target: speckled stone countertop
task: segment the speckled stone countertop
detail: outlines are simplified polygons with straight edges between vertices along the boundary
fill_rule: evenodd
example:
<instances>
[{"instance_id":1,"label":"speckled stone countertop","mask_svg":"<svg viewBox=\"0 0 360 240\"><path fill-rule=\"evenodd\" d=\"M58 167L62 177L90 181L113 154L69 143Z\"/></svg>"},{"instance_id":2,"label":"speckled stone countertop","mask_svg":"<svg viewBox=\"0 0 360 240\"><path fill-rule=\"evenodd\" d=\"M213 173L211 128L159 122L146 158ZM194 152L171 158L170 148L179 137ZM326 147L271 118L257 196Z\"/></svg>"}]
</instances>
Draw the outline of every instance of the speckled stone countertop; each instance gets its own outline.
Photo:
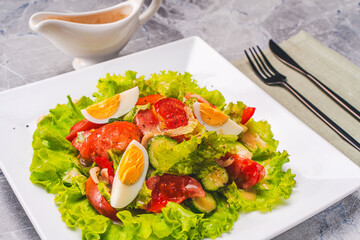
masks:
<instances>
[{"instance_id":1,"label":"speckled stone countertop","mask_svg":"<svg viewBox=\"0 0 360 240\"><path fill-rule=\"evenodd\" d=\"M243 49L257 44L261 47L266 48L268 39L272 38L279 42L283 41L300 30L304 30L324 44L345 56L360 68L360 0L331 0L327 1L319 0L259 0L255 1L241 0L218 1L214 0L164 0L162 6L154 17L136 32L129 44L123 49L120 55L125 55L160 45L189 36L199 36L230 61L243 57ZM75 12L93 10L111 6L119 2L114 0L100 1L79 0L63 1L41 0L1 0L0 8L0 91L6 90L74 70L71 65L72 58L62 53L44 38L30 30L28 26L28 21L31 15L38 11ZM286 239L360 239L360 191L357 191L329 208L275 238L279 240ZM0 239L40 239L25 213L0 169ZM144 1L147 5L151 1Z\"/></svg>"}]
</instances>

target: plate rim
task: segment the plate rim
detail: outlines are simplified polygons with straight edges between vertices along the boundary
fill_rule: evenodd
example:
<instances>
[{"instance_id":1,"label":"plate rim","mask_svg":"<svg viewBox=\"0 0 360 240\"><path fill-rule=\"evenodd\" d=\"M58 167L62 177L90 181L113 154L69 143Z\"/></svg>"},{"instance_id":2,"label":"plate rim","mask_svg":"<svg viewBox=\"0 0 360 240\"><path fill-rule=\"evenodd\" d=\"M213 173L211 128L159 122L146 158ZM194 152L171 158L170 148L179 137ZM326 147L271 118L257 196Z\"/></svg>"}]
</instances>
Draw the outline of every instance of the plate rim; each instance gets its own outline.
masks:
<instances>
[{"instance_id":1,"label":"plate rim","mask_svg":"<svg viewBox=\"0 0 360 240\"><path fill-rule=\"evenodd\" d=\"M88 71L88 69L97 66L105 66L114 62L130 57L135 57L138 55L145 54L154 50L164 47L178 44L182 44L188 42L192 45L198 44L199 43L207 47L208 49L213 51L219 57L226 62L240 73L247 79L260 89L263 93L267 95L281 106L283 110L305 126L312 132L319 136L321 139L334 149L340 154L344 156L347 160L355 166L358 167L355 163L348 158L341 152L303 122L294 115L282 105L254 83L245 75L241 72L232 64L220 54L212 48L203 40L200 37L195 36L191 37L182 39L152 48L137 52L114 59L79 70L65 73L47 78L39 81L27 84L21 86L6 90L0 92L0 97L15 93L20 90L39 85L47 84L49 82L56 81L56 78L65 78L69 75L74 74L74 72L80 73ZM0 161L0 167L4 174L12 189L23 208L33 225L39 235L43 239L47 239L43 232L36 219L32 214L30 210L27 206L27 202L23 199L21 191L19 192L15 182L14 182L7 169L3 164L3 161ZM360 188L360 180L358 186L351 190L339 196L330 203L314 212L304 219L300 219L297 223L290 225L285 229L284 228L278 231L278 233L270 237L276 236L306 220L327 208L350 194ZM2 117L0 114L0 118Z\"/></svg>"}]
</instances>

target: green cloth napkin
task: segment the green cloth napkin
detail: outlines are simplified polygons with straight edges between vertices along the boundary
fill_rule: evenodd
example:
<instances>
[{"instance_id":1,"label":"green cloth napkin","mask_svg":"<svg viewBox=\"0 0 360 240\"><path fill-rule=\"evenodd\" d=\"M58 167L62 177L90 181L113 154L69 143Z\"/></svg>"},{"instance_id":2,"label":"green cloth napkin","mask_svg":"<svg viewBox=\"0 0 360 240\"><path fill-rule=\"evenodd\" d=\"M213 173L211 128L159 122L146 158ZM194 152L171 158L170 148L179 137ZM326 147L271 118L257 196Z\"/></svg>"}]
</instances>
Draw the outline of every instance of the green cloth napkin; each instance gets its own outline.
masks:
<instances>
[{"instance_id":1,"label":"green cloth napkin","mask_svg":"<svg viewBox=\"0 0 360 240\"><path fill-rule=\"evenodd\" d=\"M360 69L341 55L325 46L302 30L299 33L280 44L280 45L296 62L356 108L360 110ZM360 152L346 142L309 110L287 90L281 87L271 87L266 85L255 75L246 58L242 58L233 62L236 67L265 91L302 121L355 163L360 167ZM293 87L310 101L360 143L360 123L339 106L304 76L282 63L271 53L270 49L265 49L264 52L274 67L281 73L286 76L288 81Z\"/></svg>"}]
</instances>

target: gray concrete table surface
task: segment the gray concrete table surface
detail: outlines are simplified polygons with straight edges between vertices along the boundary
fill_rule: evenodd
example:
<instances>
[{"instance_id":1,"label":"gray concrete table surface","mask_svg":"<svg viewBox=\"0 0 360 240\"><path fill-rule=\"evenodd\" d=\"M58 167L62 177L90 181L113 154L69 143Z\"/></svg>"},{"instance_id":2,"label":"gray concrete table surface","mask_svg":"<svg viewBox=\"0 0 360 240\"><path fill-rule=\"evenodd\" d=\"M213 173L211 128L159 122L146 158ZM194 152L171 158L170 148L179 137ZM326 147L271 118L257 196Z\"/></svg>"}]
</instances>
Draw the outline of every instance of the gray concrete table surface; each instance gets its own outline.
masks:
<instances>
[{"instance_id":1,"label":"gray concrete table surface","mask_svg":"<svg viewBox=\"0 0 360 240\"><path fill-rule=\"evenodd\" d=\"M264 49L267 45L267 41L272 38L280 42L288 38L302 29L329 47L335 50L360 67L360 0L305 0L301 1L291 0L231 0L227 1L205 0L164 0L158 12L153 18L137 31L130 42L122 51L120 55L125 55L174 41L189 36L199 36L230 61L244 56L242 50L257 44ZM39 11L74 12L93 10L111 6L119 2L114 0L101 1L75 0L68 1L36 0L27 1L23 0L1 0L0 5L0 91L31 83L73 70L71 64L72 58L62 53L43 37L31 31L28 26L28 20L32 14ZM359 190L320 213L275 238L279 240L286 239L360 239L360 191ZM0 239L40 239L25 213L0 169ZM144 4L150 5L148 0Z\"/></svg>"}]
</instances>

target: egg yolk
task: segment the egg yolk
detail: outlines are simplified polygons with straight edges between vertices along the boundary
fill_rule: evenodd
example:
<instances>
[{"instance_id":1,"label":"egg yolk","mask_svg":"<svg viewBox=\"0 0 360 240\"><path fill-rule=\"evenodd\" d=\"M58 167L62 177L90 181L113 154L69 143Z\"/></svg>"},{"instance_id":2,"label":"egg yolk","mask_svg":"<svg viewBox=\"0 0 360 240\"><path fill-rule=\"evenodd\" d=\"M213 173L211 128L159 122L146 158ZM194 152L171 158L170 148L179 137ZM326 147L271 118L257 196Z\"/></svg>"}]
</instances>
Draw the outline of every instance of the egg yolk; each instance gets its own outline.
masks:
<instances>
[{"instance_id":1,"label":"egg yolk","mask_svg":"<svg viewBox=\"0 0 360 240\"><path fill-rule=\"evenodd\" d=\"M119 94L116 95L110 98L96 104L94 104L90 106L86 109L87 113L93 117L99 119L103 119L111 117L114 113L115 114L119 106L120 102L120 98Z\"/></svg>"},{"instance_id":2,"label":"egg yolk","mask_svg":"<svg viewBox=\"0 0 360 240\"><path fill-rule=\"evenodd\" d=\"M211 126L220 126L224 124L228 121L229 117L221 111L219 109L211 107L210 105L203 103L201 103L200 106L200 115L203 121L207 124Z\"/></svg>"},{"instance_id":3,"label":"egg yolk","mask_svg":"<svg viewBox=\"0 0 360 240\"><path fill-rule=\"evenodd\" d=\"M120 164L119 171L118 173L119 179L123 184L130 185L136 183L140 177L143 171L144 167L144 159L143 152L138 147L133 144L125 151L124 155Z\"/></svg>"}]
</instances>

